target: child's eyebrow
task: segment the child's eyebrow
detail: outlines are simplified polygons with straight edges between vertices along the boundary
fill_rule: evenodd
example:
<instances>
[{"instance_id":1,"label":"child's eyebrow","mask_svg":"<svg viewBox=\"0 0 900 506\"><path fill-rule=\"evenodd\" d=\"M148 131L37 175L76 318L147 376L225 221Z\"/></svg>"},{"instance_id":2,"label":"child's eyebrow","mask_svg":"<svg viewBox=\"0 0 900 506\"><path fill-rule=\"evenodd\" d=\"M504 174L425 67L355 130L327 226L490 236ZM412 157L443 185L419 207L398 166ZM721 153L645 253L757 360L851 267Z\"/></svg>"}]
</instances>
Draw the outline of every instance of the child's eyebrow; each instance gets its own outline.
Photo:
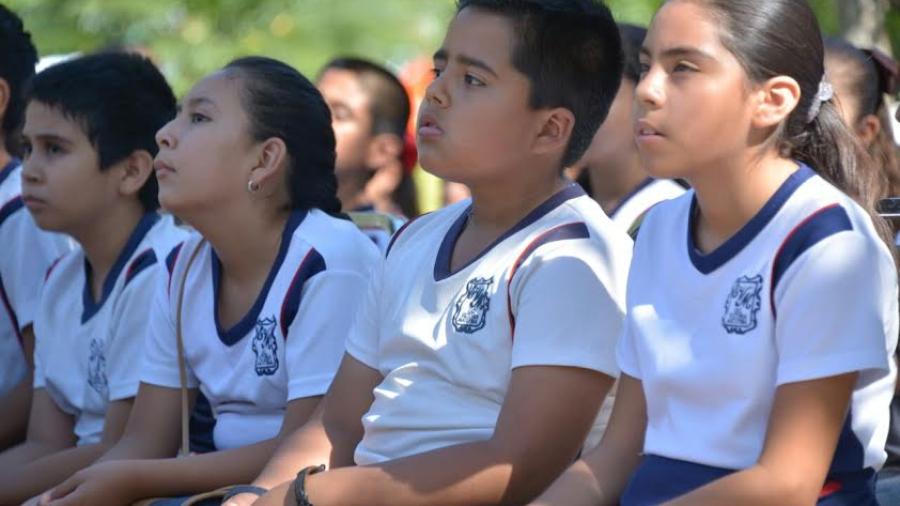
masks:
<instances>
[{"instance_id":1,"label":"child's eyebrow","mask_svg":"<svg viewBox=\"0 0 900 506\"><path fill-rule=\"evenodd\" d=\"M208 98L204 97L194 97L187 101L186 105L190 107L195 107L201 105L206 105L211 107L216 108L215 102Z\"/></svg>"},{"instance_id":2,"label":"child's eyebrow","mask_svg":"<svg viewBox=\"0 0 900 506\"><path fill-rule=\"evenodd\" d=\"M465 65L475 67L485 71L495 77L499 75L485 62L476 58L462 54L458 54L455 58L456 61ZM433 59L437 61L438 60L446 61L450 59L448 52L444 49L440 49L433 55Z\"/></svg>"},{"instance_id":3,"label":"child's eyebrow","mask_svg":"<svg viewBox=\"0 0 900 506\"><path fill-rule=\"evenodd\" d=\"M28 139L40 140L44 142L47 142L59 144L71 144L68 138L63 137L56 134L48 133L43 133L39 132L32 135L28 135L23 131L22 136Z\"/></svg>"},{"instance_id":4,"label":"child's eyebrow","mask_svg":"<svg viewBox=\"0 0 900 506\"><path fill-rule=\"evenodd\" d=\"M663 58L688 57L692 57L707 60L716 60L713 56L706 52L700 49L692 47L677 46L677 47L666 48L661 52L660 57ZM651 56L651 51L645 46L640 47L640 54L643 56Z\"/></svg>"}]
</instances>

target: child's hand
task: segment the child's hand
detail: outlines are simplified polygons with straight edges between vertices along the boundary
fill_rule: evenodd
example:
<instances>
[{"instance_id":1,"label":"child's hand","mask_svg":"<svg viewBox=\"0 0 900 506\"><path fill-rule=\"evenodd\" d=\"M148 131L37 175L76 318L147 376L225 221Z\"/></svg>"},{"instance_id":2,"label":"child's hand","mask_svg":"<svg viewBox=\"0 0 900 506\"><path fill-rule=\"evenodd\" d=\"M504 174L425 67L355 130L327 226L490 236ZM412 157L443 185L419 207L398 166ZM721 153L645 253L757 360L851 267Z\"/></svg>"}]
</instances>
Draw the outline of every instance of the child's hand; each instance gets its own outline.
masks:
<instances>
[{"instance_id":1,"label":"child's hand","mask_svg":"<svg viewBox=\"0 0 900 506\"><path fill-rule=\"evenodd\" d=\"M83 506L105 504L129 504L140 498L135 495L135 465L140 463L133 461L112 461L96 464L80 471L52 490L41 497L41 506Z\"/></svg>"}]
</instances>

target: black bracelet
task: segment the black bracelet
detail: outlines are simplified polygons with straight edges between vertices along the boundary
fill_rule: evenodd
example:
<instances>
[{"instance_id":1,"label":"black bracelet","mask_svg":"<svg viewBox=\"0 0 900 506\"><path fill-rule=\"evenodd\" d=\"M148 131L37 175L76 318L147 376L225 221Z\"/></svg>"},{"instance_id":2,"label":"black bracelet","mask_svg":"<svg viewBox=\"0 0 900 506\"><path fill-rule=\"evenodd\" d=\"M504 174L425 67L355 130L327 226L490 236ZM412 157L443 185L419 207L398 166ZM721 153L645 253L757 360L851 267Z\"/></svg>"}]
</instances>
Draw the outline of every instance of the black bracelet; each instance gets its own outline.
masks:
<instances>
[{"instance_id":1,"label":"black bracelet","mask_svg":"<svg viewBox=\"0 0 900 506\"><path fill-rule=\"evenodd\" d=\"M325 470L326 466L323 464L318 466L309 466L303 469L298 473L293 485L294 495L297 506L313 506L308 497L305 490L305 481L307 476L321 472Z\"/></svg>"},{"instance_id":2,"label":"black bracelet","mask_svg":"<svg viewBox=\"0 0 900 506\"><path fill-rule=\"evenodd\" d=\"M238 495L246 493L255 495L260 497L266 494L269 490L265 488L251 485L237 485L230 488L221 501L224 502Z\"/></svg>"}]
</instances>

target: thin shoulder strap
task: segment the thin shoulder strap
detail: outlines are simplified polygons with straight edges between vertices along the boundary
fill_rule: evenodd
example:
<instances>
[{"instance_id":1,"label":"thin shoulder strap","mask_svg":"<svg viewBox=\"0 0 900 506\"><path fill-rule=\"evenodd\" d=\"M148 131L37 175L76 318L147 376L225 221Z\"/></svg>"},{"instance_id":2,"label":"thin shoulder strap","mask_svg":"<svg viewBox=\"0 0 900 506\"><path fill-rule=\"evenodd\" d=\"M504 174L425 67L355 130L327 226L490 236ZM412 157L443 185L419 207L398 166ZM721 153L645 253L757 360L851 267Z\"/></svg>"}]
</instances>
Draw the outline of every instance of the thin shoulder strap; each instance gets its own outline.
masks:
<instances>
[{"instance_id":1,"label":"thin shoulder strap","mask_svg":"<svg viewBox=\"0 0 900 506\"><path fill-rule=\"evenodd\" d=\"M182 321L183 299L188 276L191 266L205 243L205 239L202 238L190 257L182 275L178 293L176 315L176 334L179 370L181 393L181 442L180 455L185 456L190 453L189 434L189 421L190 415L189 408L186 365L182 329Z\"/></svg>"}]
</instances>

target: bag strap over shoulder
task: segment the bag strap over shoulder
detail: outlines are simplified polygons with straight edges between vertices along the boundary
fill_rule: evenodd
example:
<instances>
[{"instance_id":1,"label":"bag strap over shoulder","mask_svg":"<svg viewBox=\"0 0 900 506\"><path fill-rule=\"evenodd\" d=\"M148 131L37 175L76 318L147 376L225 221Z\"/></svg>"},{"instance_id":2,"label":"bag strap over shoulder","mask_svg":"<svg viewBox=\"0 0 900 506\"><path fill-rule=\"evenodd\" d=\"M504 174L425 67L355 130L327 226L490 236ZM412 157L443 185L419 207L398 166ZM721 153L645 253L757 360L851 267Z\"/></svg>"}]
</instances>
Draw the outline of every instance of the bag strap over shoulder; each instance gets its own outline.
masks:
<instances>
[{"instance_id":1,"label":"bag strap over shoulder","mask_svg":"<svg viewBox=\"0 0 900 506\"><path fill-rule=\"evenodd\" d=\"M189 430L189 420L190 416L188 394L186 363L182 327L183 299L188 275L192 265L205 243L205 239L202 239L192 253L184 270L179 284L176 311L176 334L181 396L181 445L179 455L184 457L190 453Z\"/></svg>"}]
</instances>

